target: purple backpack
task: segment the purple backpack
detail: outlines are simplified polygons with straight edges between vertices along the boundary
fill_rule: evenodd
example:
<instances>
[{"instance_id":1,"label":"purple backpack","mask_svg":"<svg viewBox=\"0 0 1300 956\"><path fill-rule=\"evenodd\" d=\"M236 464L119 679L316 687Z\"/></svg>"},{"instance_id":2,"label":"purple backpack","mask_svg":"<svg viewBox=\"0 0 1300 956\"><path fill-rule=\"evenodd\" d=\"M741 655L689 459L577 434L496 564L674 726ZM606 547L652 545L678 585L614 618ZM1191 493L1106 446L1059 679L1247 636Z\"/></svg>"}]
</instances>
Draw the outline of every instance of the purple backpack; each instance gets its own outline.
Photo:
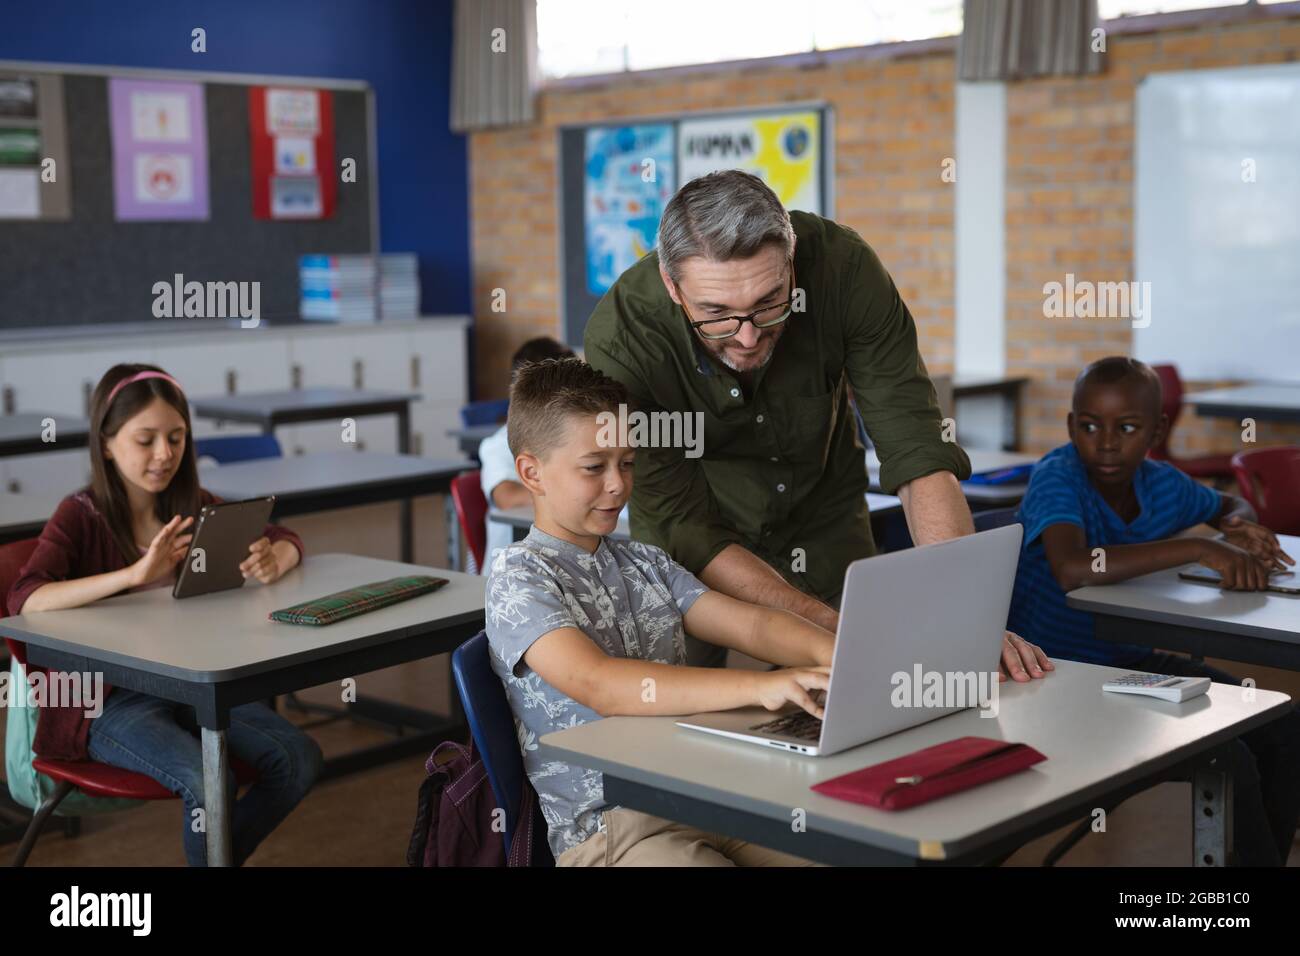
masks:
<instances>
[{"instance_id":1,"label":"purple backpack","mask_svg":"<svg viewBox=\"0 0 1300 956\"><path fill-rule=\"evenodd\" d=\"M505 834L493 826L497 803L483 763L471 742L469 746L447 740L436 747L425 764L427 777L420 787L415 825L407 852L407 865L417 867L484 866L488 867L545 865L552 861L544 838L534 847L536 831L546 833L539 814L536 793L524 778L517 823L508 859L505 850Z\"/></svg>"}]
</instances>

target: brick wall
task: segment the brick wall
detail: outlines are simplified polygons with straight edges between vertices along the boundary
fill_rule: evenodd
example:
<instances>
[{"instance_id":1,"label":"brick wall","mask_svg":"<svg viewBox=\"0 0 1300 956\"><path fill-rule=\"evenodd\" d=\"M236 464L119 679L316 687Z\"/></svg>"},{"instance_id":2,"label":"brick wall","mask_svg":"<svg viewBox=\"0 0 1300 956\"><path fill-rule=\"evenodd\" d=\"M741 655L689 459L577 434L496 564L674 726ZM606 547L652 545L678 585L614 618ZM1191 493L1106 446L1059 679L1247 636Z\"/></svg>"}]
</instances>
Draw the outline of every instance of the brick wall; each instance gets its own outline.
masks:
<instances>
[{"instance_id":1,"label":"brick wall","mask_svg":"<svg viewBox=\"0 0 1300 956\"><path fill-rule=\"evenodd\" d=\"M940 178L942 160L954 154L954 52L932 50L910 56L840 60L811 66L776 63L698 72L631 75L576 88L551 89L540 96L538 121L531 126L473 134L470 139L471 218L479 398L503 396L511 352L531 335L561 334L557 185L558 128L562 125L814 100L828 101L835 113L836 219L858 230L880 255L916 318L926 362L935 373L953 369L953 189ZM1099 282L1132 279L1132 199L1134 95L1137 82L1149 72L1288 61L1300 56L1300 16L1283 20L1212 24L1109 37L1108 71L1100 77L1027 81L1008 86L1007 195L1007 372L1032 376L1025 403L1025 439L1030 450L1042 451L1063 441L1070 384L1083 364L1103 355L1129 352L1132 330L1117 320L1043 319L1043 284L1070 273ZM1239 433L1226 422L1200 420L1186 411L1176 433L1175 452L1231 451L1239 447ZM1300 428L1260 424L1259 444L1300 443ZM490 310L494 288L506 289L507 312Z\"/></svg>"}]
</instances>

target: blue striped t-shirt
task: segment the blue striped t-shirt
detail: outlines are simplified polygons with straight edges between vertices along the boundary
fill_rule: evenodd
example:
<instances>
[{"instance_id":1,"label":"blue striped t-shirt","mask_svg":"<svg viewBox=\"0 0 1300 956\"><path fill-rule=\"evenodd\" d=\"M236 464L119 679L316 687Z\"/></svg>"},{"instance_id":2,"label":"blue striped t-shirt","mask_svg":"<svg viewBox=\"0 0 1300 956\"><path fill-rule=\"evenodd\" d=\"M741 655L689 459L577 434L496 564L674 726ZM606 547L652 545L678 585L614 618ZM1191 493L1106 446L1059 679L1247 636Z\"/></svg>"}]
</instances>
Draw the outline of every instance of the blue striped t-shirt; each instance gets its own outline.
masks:
<instances>
[{"instance_id":1,"label":"blue striped t-shirt","mask_svg":"<svg viewBox=\"0 0 1300 956\"><path fill-rule=\"evenodd\" d=\"M1150 651L1145 647L1101 641L1095 637L1092 614L1067 607L1065 593L1053 575L1040 537L1048 526L1063 523L1084 528L1088 547L1143 543L1170 538L1190 527L1212 519L1220 509L1220 496L1167 463L1144 459L1133 478L1140 513L1130 525L1124 522L1090 483L1085 466L1071 442L1052 450L1035 466L1018 517L1024 527L1023 545L1016 576L1008 627L1027 640L1040 645L1050 657L1116 666L1128 666Z\"/></svg>"}]
</instances>

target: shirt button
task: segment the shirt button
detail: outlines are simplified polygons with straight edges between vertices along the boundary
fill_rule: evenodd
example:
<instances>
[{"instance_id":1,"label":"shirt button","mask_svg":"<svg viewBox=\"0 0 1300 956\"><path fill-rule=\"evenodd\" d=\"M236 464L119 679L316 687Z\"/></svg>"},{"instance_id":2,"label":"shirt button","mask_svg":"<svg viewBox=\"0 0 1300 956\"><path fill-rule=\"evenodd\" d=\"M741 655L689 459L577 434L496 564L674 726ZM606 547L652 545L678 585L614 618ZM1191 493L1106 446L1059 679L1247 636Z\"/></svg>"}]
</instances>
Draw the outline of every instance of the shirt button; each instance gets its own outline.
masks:
<instances>
[{"instance_id":1,"label":"shirt button","mask_svg":"<svg viewBox=\"0 0 1300 956\"><path fill-rule=\"evenodd\" d=\"M733 397L739 397L740 393L739 388L732 388L730 391L730 395Z\"/></svg>"},{"instance_id":2,"label":"shirt button","mask_svg":"<svg viewBox=\"0 0 1300 956\"><path fill-rule=\"evenodd\" d=\"M760 424L764 422L764 416L760 414L756 416L756 422Z\"/></svg>"},{"instance_id":3,"label":"shirt button","mask_svg":"<svg viewBox=\"0 0 1300 956\"><path fill-rule=\"evenodd\" d=\"M783 493L786 489L785 483L781 483L776 486L778 492L782 492Z\"/></svg>"}]
</instances>

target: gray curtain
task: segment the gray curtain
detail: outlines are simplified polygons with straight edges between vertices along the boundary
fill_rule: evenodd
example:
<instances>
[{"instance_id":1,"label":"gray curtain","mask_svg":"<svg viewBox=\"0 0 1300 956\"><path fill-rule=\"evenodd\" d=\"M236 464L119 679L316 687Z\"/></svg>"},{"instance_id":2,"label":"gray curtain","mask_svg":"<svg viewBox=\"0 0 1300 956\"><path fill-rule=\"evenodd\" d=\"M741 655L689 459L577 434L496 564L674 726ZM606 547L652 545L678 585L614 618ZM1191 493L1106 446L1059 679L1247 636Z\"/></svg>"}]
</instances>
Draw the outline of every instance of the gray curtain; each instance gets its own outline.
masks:
<instances>
[{"instance_id":1,"label":"gray curtain","mask_svg":"<svg viewBox=\"0 0 1300 956\"><path fill-rule=\"evenodd\" d=\"M450 125L453 130L459 132L530 122L534 117L534 91L537 73L536 0L455 0Z\"/></svg>"},{"instance_id":2,"label":"gray curtain","mask_svg":"<svg viewBox=\"0 0 1300 956\"><path fill-rule=\"evenodd\" d=\"M1096 0L964 0L964 24L959 46L958 72L961 81L1004 80L1050 75L1083 75L1101 72L1103 54L1094 51L1093 30L1099 26Z\"/></svg>"}]
</instances>

